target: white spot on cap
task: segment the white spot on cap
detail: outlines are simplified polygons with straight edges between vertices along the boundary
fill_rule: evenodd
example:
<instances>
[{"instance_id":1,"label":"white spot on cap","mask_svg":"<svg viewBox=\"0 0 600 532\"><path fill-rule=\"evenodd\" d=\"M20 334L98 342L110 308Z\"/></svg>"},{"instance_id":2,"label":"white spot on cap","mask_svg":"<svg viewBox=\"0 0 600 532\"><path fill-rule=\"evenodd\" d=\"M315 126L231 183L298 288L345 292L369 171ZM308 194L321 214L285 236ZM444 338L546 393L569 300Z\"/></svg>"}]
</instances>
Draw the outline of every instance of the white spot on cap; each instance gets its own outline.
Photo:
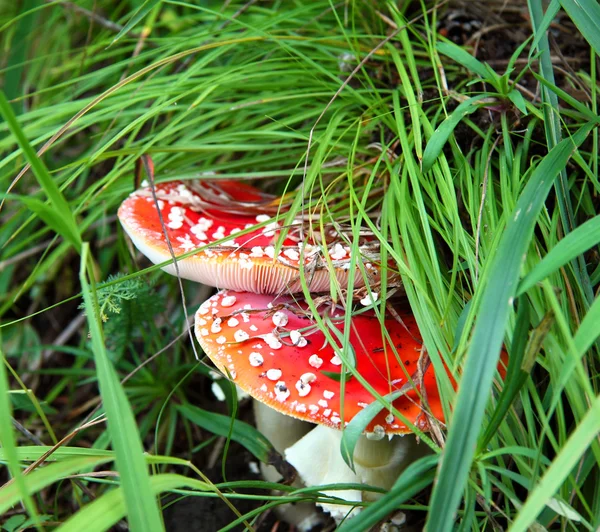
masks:
<instances>
[{"instance_id":1,"label":"white spot on cap","mask_svg":"<svg viewBox=\"0 0 600 532\"><path fill-rule=\"evenodd\" d=\"M185 253L192 250L196 248L196 245L193 243L189 234L185 234L185 236L183 237L176 237L176 240L180 242L179 249L180 249Z\"/></svg>"},{"instance_id":2,"label":"white spot on cap","mask_svg":"<svg viewBox=\"0 0 600 532\"><path fill-rule=\"evenodd\" d=\"M380 295L376 292L372 292L369 294L364 298L360 300L360 303L364 306L368 306L374 303L378 300L379 296Z\"/></svg>"},{"instance_id":3,"label":"white spot on cap","mask_svg":"<svg viewBox=\"0 0 600 532\"><path fill-rule=\"evenodd\" d=\"M256 352L252 352L249 356L249 362L251 366L255 367L259 367L263 364L264 360L262 355L261 354Z\"/></svg>"},{"instance_id":4,"label":"white spot on cap","mask_svg":"<svg viewBox=\"0 0 600 532\"><path fill-rule=\"evenodd\" d=\"M331 422L337 425L338 424L340 424L341 420L339 416L335 415L332 415L330 419Z\"/></svg>"},{"instance_id":5,"label":"white spot on cap","mask_svg":"<svg viewBox=\"0 0 600 532\"><path fill-rule=\"evenodd\" d=\"M273 246L268 246L264 248L264 251L267 256L272 259L274 258L274 255L275 251Z\"/></svg>"},{"instance_id":6,"label":"white spot on cap","mask_svg":"<svg viewBox=\"0 0 600 532\"><path fill-rule=\"evenodd\" d=\"M236 330L234 334L234 339L238 342L242 342L249 339L249 335L246 331L240 330Z\"/></svg>"},{"instance_id":7,"label":"white spot on cap","mask_svg":"<svg viewBox=\"0 0 600 532\"><path fill-rule=\"evenodd\" d=\"M319 407L316 405L310 405L308 406L309 412L313 415L314 415L319 411Z\"/></svg>"},{"instance_id":8,"label":"white spot on cap","mask_svg":"<svg viewBox=\"0 0 600 532\"><path fill-rule=\"evenodd\" d=\"M216 343L218 344L222 344L226 343L227 340L225 336L220 336L216 339Z\"/></svg>"},{"instance_id":9,"label":"white spot on cap","mask_svg":"<svg viewBox=\"0 0 600 532\"><path fill-rule=\"evenodd\" d=\"M190 232L199 240L204 241L208 240L208 238L205 232L205 229L204 231L198 223L190 228Z\"/></svg>"},{"instance_id":10,"label":"white spot on cap","mask_svg":"<svg viewBox=\"0 0 600 532\"><path fill-rule=\"evenodd\" d=\"M281 370L276 368L272 368L272 369L267 370L266 375L269 380L276 381L281 378L282 374Z\"/></svg>"},{"instance_id":11,"label":"white spot on cap","mask_svg":"<svg viewBox=\"0 0 600 532\"><path fill-rule=\"evenodd\" d=\"M290 392L286 385L284 381L280 381L275 384L274 390L275 388L275 396L276 400L280 402L284 402L290 395Z\"/></svg>"},{"instance_id":12,"label":"white spot on cap","mask_svg":"<svg viewBox=\"0 0 600 532\"><path fill-rule=\"evenodd\" d=\"M264 340L271 349L280 349L282 346L282 344L276 336L272 333L268 333L263 336Z\"/></svg>"},{"instance_id":13,"label":"white spot on cap","mask_svg":"<svg viewBox=\"0 0 600 532\"><path fill-rule=\"evenodd\" d=\"M221 318L216 318L211 325L211 331L212 333L216 333L221 332Z\"/></svg>"},{"instance_id":14,"label":"white spot on cap","mask_svg":"<svg viewBox=\"0 0 600 532\"><path fill-rule=\"evenodd\" d=\"M268 389L266 384L262 384L260 388L261 391L263 392L267 392Z\"/></svg>"},{"instance_id":15,"label":"white spot on cap","mask_svg":"<svg viewBox=\"0 0 600 532\"><path fill-rule=\"evenodd\" d=\"M334 392L327 390L326 389L323 393L323 396L327 399L329 400L333 398L335 394L334 393Z\"/></svg>"},{"instance_id":16,"label":"white spot on cap","mask_svg":"<svg viewBox=\"0 0 600 532\"><path fill-rule=\"evenodd\" d=\"M331 364L338 366L342 364L342 361L340 357L336 354L330 359Z\"/></svg>"},{"instance_id":17,"label":"white spot on cap","mask_svg":"<svg viewBox=\"0 0 600 532\"><path fill-rule=\"evenodd\" d=\"M239 325L239 320L234 317L232 317L227 321L227 325L230 327L235 327Z\"/></svg>"},{"instance_id":18,"label":"white spot on cap","mask_svg":"<svg viewBox=\"0 0 600 532\"><path fill-rule=\"evenodd\" d=\"M283 253L285 256L294 261L298 261L299 259L299 252L294 249L285 249Z\"/></svg>"},{"instance_id":19,"label":"white spot on cap","mask_svg":"<svg viewBox=\"0 0 600 532\"><path fill-rule=\"evenodd\" d=\"M346 257L347 253L343 246L339 243L336 243L329 251L329 253L332 259L336 260L340 260Z\"/></svg>"},{"instance_id":20,"label":"white spot on cap","mask_svg":"<svg viewBox=\"0 0 600 532\"><path fill-rule=\"evenodd\" d=\"M323 361L318 355L314 354L310 356L308 361L311 366L317 369L320 368L323 363Z\"/></svg>"},{"instance_id":21,"label":"white spot on cap","mask_svg":"<svg viewBox=\"0 0 600 532\"><path fill-rule=\"evenodd\" d=\"M318 405L324 408L327 408L328 404L326 400L322 399L318 401Z\"/></svg>"},{"instance_id":22,"label":"white spot on cap","mask_svg":"<svg viewBox=\"0 0 600 532\"><path fill-rule=\"evenodd\" d=\"M313 373L308 372L301 375L300 380L301 381L306 384L313 382L317 379L316 375Z\"/></svg>"},{"instance_id":23,"label":"white spot on cap","mask_svg":"<svg viewBox=\"0 0 600 532\"><path fill-rule=\"evenodd\" d=\"M258 223L262 223L267 221L271 219L271 218L269 215L265 214L259 214L261 215L257 215L256 218L255 218Z\"/></svg>"},{"instance_id":24,"label":"white spot on cap","mask_svg":"<svg viewBox=\"0 0 600 532\"><path fill-rule=\"evenodd\" d=\"M233 306L236 302L236 297L232 295L231 295L223 297L221 304L224 307L229 307Z\"/></svg>"},{"instance_id":25,"label":"white spot on cap","mask_svg":"<svg viewBox=\"0 0 600 532\"><path fill-rule=\"evenodd\" d=\"M300 413L304 413L308 410L307 409L305 404L298 404L295 408L296 411Z\"/></svg>"},{"instance_id":26,"label":"white spot on cap","mask_svg":"<svg viewBox=\"0 0 600 532\"><path fill-rule=\"evenodd\" d=\"M300 397L304 397L308 395L310 393L311 389L311 388L310 384L303 382L302 379L301 379L296 382L295 386L297 390Z\"/></svg>"},{"instance_id":27,"label":"white spot on cap","mask_svg":"<svg viewBox=\"0 0 600 532\"><path fill-rule=\"evenodd\" d=\"M257 258L261 258L263 257L265 253L262 247L258 246L251 247L251 251L250 256L253 257Z\"/></svg>"},{"instance_id":28,"label":"white spot on cap","mask_svg":"<svg viewBox=\"0 0 600 532\"><path fill-rule=\"evenodd\" d=\"M302 338L302 333L301 335L300 331L292 330L294 331L290 331L290 339L293 345L298 345L298 342L300 342L300 338Z\"/></svg>"},{"instance_id":29,"label":"white spot on cap","mask_svg":"<svg viewBox=\"0 0 600 532\"><path fill-rule=\"evenodd\" d=\"M285 313L281 311L278 311L273 314L272 319L273 322L276 327L284 327L288 322L288 317Z\"/></svg>"},{"instance_id":30,"label":"white spot on cap","mask_svg":"<svg viewBox=\"0 0 600 532\"><path fill-rule=\"evenodd\" d=\"M386 423L388 424L392 424L394 421L394 415L390 413L385 418Z\"/></svg>"},{"instance_id":31,"label":"white spot on cap","mask_svg":"<svg viewBox=\"0 0 600 532\"><path fill-rule=\"evenodd\" d=\"M200 330L202 336L208 336L210 333L208 329L204 328L202 328L201 331Z\"/></svg>"},{"instance_id":32,"label":"white spot on cap","mask_svg":"<svg viewBox=\"0 0 600 532\"><path fill-rule=\"evenodd\" d=\"M193 227L198 227L199 229L203 231L207 231L213 226L214 222L213 220L202 217L200 217L197 222L197 224Z\"/></svg>"},{"instance_id":33,"label":"white spot on cap","mask_svg":"<svg viewBox=\"0 0 600 532\"><path fill-rule=\"evenodd\" d=\"M275 234L275 230L279 228L279 224L277 222L273 222L273 223L268 224L264 227L263 231L263 235L269 237L274 235Z\"/></svg>"}]
</instances>

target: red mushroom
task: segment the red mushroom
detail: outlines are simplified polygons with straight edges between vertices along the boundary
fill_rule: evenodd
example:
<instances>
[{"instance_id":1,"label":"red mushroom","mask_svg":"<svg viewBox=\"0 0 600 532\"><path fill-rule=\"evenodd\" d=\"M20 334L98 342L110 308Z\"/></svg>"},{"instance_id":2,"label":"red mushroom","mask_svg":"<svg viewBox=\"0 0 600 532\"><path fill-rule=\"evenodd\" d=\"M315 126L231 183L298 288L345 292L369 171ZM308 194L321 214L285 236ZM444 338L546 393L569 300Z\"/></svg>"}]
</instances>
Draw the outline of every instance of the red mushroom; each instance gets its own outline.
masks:
<instances>
[{"instance_id":1,"label":"red mushroom","mask_svg":"<svg viewBox=\"0 0 600 532\"><path fill-rule=\"evenodd\" d=\"M219 369L231 376L235 383L255 398L296 418L337 428L342 428L342 401L344 421L348 422L374 399L370 392L355 378L348 379L345 385L345 397L340 396L340 382L330 375L340 373L342 361L311 318L306 306L290 296L276 297L225 290L214 295L201 306L196 315L196 335L203 349ZM349 340L356 354L356 369L381 396L400 389L416 371L422 348L416 323L412 315L401 313L403 324L393 318L385 319L385 326L393 345L385 348L379 322L374 312L366 311L353 317ZM411 390L393 402L393 406L412 423L424 426L426 422L417 391ZM402 420L388 412L381 412L369 424L366 431L405 434L411 431ZM443 419L433 368L429 367L421 382L426 389L431 415ZM341 313L332 317L336 327L342 331L343 317ZM399 359L394 355L394 348L398 351Z\"/></svg>"},{"instance_id":2,"label":"red mushroom","mask_svg":"<svg viewBox=\"0 0 600 532\"><path fill-rule=\"evenodd\" d=\"M202 181L191 184L178 181L156 184L155 189L159 207L175 257L197 249L198 253L177 261L181 277L222 288L259 293L302 292L299 268L304 267L309 288L313 292L329 290L330 276L321 244L304 238L303 224L299 220L290 228L279 252L275 254L275 247L282 225L270 217L277 205L273 197L264 195L249 185L228 181L220 182ZM161 263L172 259L150 187L145 187L131 194L120 207L118 215L122 225L136 247L154 263ZM348 284L350 263L350 248L332 231L326 244L336 278L343 287ZM365 269L374 282L378 281L377 253L371 253L375 243L362 242L365 253ZM355 287L365 286L363 276L355 270ZM237 234L258 224L265 224L241 236ZM163 269L169 273L175 273L172 263Z\"/></svg>"},{"instance_id":3,"label":"red mushroom","mask_svg":"<svg viewBox=\"0 0 600 532\"><path fill-rule=\"evenodd\" d=\"M384 411L374 417L356 448L354 456L356 473L346 466L339 453L340 429L375 399L356 378L347 378L342 398L340 381L334 377L343 370L342 361L317 327L305 303L289 295L277 297L225 290L218 293L205 302L196 313L195 333L201 346L217 367L264 406L258 405L258 428L268 437L280 437L276 412L319 425L285 450L286 457L309 486L342 482L365 482L389 489L404 466L428 449L423 445L417 446L415 438L410 436L384 441L384 435L411 433L409 427L392 412ZM404 325L392 318L383 321L392 345L385 345L379 319L369 310L353 315L349 341L355 353L356 369L376 392L383 396L400 389L415 376L422 348L415 320L409 313L399 313ZM418 392L409 385L407 392L391 404L409 422L427 431L428 424ZM415 383L417 390L425 387L430 415L444 420L432 366L428 367L420 383ZM330 493L354 501L363 500L361 491ZM342 311L331 316L334 327L343 331ZM324 509L341 518L346 509L327 504Z\"/></svg>"}]
</instances>

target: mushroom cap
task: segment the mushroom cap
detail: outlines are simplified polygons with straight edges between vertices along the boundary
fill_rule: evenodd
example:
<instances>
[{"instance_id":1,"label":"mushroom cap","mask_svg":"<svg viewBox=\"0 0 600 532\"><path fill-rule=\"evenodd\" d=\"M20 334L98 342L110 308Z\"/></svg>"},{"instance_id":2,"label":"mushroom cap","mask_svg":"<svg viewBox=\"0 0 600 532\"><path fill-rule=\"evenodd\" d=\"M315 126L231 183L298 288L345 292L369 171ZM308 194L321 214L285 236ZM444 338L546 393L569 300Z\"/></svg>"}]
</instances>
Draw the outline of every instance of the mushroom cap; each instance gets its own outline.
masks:
<instances>
[{"instance_id":1,"label":"mushroom cap","mask_svg":"<svg viewBox=\"0 0 600 532\"><path fill-rule=\"evenodd\" d=\"M279 222L274 221L242 236L236 234L253 226L271 219L268 214L256 214L264 211L260 206L273 205L273 197L265 195L247 184L231 181L197 181L191 182L171 181L155 185L158 203L175 257L205 246L198 253L177 261L181 277L216 287L259 293L302 292L299 272L302 250L307 282L311 291L316 292L328 290L330 286L330 275L320 246L313 241L299 241L298 232L301 222L291 227L277 255L274 247L281 229ZM134 192L123 202L118 212L120 222L136 247L156 265L172 259L150 188L146 187ZM328 242L335 275L342 287L348 285L350 262L350 248L337 241ZM380 274L378 267L369 259L364 262L371 282L377 282ZM364 286L364 279L357 268L354 282L356 288ZM163 268L167 273L176 274L175 266L171 263ZM217 246L209 247L213 242L229 238ZM230 200L231 208L223 206Z\"/></svg>"},{"instance_id":2,"label":"mushroom cap","mask_svg":"<svg viewBox=\"0 0 600 532\"><path fill-rule=\"evenodd\" d=\"M308 314L306 302L288 295L278 297L225 290L214 295L202 305L196 314L195 332L200 345L217 367L254 398L285 414L307 421L341 429L341 400L344 404L343 421L347 422L375 399L354 376L346 380L343 399L339 381L324 372L341 373L341 361ZM380 323L373 311L367 310L352 317L352 327L349 338L356 357L356 369L381 396L400 389L416 374L422 346L414 317L406 312L398 312L405 325L392 318L386 319L384 325L397 352L398 358L390 346L384 347ZM427 417L423 412L419 395L413 388L393 402L393 406L410 421L424 430L428 430ZM379 435L412 432L404 423L388 411L380 411L365 430ZM433 368L429 365L422 380L431 414L440 421L444 419ZM331 317L337 330L343 331L342 311Z\"/></svg>"}]
</instances>

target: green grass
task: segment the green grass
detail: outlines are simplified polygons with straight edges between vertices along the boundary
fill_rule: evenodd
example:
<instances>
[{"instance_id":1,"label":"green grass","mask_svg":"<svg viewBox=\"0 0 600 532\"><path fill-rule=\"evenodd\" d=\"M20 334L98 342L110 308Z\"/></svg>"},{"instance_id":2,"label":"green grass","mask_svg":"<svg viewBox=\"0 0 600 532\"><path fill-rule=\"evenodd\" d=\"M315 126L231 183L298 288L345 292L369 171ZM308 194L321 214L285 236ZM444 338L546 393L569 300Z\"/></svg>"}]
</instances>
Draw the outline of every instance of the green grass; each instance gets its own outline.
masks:
<instances>
[{"instance_id":1,"label":"green grass","mask_svg":"<svg viewBox=\"0 0 600 532\"><path fill-rule=\"evenodd\" d=\"M234 476L236 454L263 461L273 457L269 443L251 426L251 416L230 387L224 385L225 403L216 402L210 390L214 376L206 359L196 360L184 322L211 291L184 281L185 309L177 280L133 256L115 215L120 202L134 189L134 164L144 153L153 157L157 179L243 178L274 194L288 192L280 218L290 220L300 213L321 215L310 229L319 233L329 222L349 223L356 257L358 230L367 227L380 239L384 256L395 264L436 374L448 423L442 435L421 434L434 453L409 466L389 493L340 526L340 530L365 530L398 509L429 531L510 529L595 530L600 526L600 468L598 380L600 321L598 78L600 12L594 0L540 2L509 3L513 9L493 12L517 27L522 37L508 44L501 29L482 34L477 55L448 29L454 4L406 3L301 1L244 3L112 0L80 1L77 6L32 0L0 7L0 80L0 201L0 527L103 531L125 519L133 530L163 530L165 514L176 498L217 498L234 525L261 530L261 513L291 500L325 500L318 488L296 489L280 484L281 495L266 495L273 484ZM343 439L346 458L366 421L358 419ZM495 370L503 344L511 356L504 383ZM369 385L352 365L352 351L340 349L349 374ZM332 297L349 305L353 294L332 283ZM325 319L321 324L332 343L345 341L334 337ZM455 390L446 367L460 386Z\"/></svg>"}]
</instances>

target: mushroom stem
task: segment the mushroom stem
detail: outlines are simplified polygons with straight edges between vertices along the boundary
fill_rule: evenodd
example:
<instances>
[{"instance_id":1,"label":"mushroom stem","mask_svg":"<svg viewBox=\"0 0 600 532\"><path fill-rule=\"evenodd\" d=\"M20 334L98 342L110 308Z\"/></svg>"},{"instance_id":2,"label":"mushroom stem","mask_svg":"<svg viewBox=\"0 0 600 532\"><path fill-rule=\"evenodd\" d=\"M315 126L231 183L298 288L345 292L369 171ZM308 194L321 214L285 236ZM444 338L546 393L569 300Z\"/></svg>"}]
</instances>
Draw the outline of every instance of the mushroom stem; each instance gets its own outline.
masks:
<instances>
[{"instance_id":1,"label":"mushroom stem","mask_svg":"<svg viewBox=\"0 0 600 532\"><path fill-rule=\"evenodd\" d=\"M320 424L285 451L286 460L295 467L307 487L329 484L348 483L366 484L389 490L402 471L412 462L429 451L426 445L419 445L414 435L397 436L376 440L370 439L364 435L359 438L354 453L355 473L350 469L343 459L340 450L342 432ZM371 501L377 498L377 494L368 491L350 490L323 490L324 494L354 502ZM324 503L320 505L338 521L348 516L355 515L360 510L346 505Z\"/></svg>"},{"instance_id":2,"label":"mushroom stem","mask_svg":"<svg viewBox=\"0 0 600 532\"><path fill-rule=\"evenodd\" d=\"M256 427L272 444L276 451L283 455L286 448L292 446L312 429L315 425L280 413L269 406L257 400L253 400L253 405ZM301 503L297 504L285 504L277 507L276 512L281 519L290 524L296 526L301 532L310 530L323 521L323 515L317 512L314 504L308 503ZM270 482L280 482L281 476L274 466L261 463L260 467L263 478ZM302 482L298 477L294 482L294 486L303 487Z\"/></svg>"},{"instance_id":3,"label":"mushroom stem","mask_svg":"<svg viewBox=\"0 0 600 532\"><path fill-rule=\"evenodd\" d=\"M282 414L270 406L257 400L253 400L253 405L256 427L271 443L277 452L283 455L285 449L293 445L312 429L314 425L310 423ZM273 470L276 479L281 477L272 466L266 466Z\"/></svg>"}]
</instances>

